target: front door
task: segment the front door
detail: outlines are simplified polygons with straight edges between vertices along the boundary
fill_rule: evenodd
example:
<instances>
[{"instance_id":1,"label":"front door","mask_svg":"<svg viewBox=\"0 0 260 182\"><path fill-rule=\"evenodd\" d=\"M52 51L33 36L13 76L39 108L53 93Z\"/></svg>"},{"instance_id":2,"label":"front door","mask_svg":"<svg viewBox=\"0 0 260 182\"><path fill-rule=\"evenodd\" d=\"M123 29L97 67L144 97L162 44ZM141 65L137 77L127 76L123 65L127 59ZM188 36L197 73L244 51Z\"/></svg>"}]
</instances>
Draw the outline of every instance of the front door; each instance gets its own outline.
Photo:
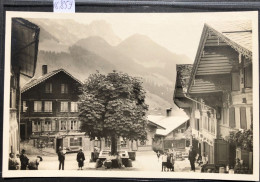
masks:
<instances>
[{"instance_id":1,"label":"front door","mask_svg":"<svg viewBox=\"0 0 260 182\"><path fill-rule=\"evenodd\" d=\"M56 144L56 152L58 153L60 147L63 148L63 139L57 139Z\"/></svg>"}]
</instances>

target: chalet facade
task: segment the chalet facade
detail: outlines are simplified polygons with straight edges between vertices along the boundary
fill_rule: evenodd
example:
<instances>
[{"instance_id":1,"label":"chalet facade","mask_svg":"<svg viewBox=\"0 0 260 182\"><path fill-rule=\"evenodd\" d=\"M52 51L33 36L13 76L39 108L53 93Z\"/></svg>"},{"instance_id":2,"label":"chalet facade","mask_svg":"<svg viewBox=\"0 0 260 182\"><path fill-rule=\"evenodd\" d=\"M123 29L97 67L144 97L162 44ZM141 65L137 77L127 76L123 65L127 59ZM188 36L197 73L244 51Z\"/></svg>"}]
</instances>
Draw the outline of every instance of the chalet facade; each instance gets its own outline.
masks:
<instances>
[{"instance_id":1,"label":"chalet facade","mask_svg":"<svg viewBox=\"0 0 260 182\"><path fill-rule=\"evenodd\" d=\"M86 138L84 133L80 132L80 122L78 119L78 99L82 83L62 68L51 72L47 72L47 65L42 65L42 76L37 79L32 80L24 86L21 92L22 101L21 122L21 140L32 140L34 146L40 148L49 148L56 152L59 147L64 147L69 151L77 150L81 148L86 149Z\"/></svg>"},{"instance_id":2,"label":"chalet facade","mask_svg":"<svg viewBox=\"0 0 260 182\"><path fill-rule=\"evenodd\" d=\"M180 151L184 152L186 151L186 147L189 147L190 141L190 137L188 133L187 133L189 126L189 118L187 117L183 117L171 116L171 109L167 109L167 116L162 116L164 117L158 116L150 116L150 120L154 120L157 124L164 127L166 129L157 129L153 140L153 149L155 152L158 151L167 151L173 149L176 151Z\"/></svg>"},{"instance_id":3,"label":"chalet facade","mask_svg":"<svg viewBox=\"0 0 260 182\"><path fill-rule=\"evenodd\" d=\"M19 129L20 117L20 98L21 100L20 93L20 76L22 75L30 78L34 76L37 59L38 48L39 34L40 30L38 26L24 19L20 18L12 18L12 28L11 41L12 39L11 48L11 57L10 88L10 92L9 125L9 152L20 153L20 139L19 135L20 131ZM24 37L28 37L25 40Z\"/></svg>"},{"instance_id":4,"label":"chalet facade","mask_svg":"<svg viewBox=\"0 0 260 182\"><path fill-rule=\"evenodd\" d=\"M235 22L226 22L206 24L205 23L197 53L192 69L190 65L177 65L177 83L175 87L174 102L180 107L184 109L190 118L192 130L192 137L200 154L205 153L209 158L209 163L214 164L227 164L234 166L236 154L236 149L231 147L227 142L230 132L250 129L252 122L253 115L252 110L252 100L253 102L252 91L252 29L250 21L237 21Z\"/></svg>"}]
</instances>

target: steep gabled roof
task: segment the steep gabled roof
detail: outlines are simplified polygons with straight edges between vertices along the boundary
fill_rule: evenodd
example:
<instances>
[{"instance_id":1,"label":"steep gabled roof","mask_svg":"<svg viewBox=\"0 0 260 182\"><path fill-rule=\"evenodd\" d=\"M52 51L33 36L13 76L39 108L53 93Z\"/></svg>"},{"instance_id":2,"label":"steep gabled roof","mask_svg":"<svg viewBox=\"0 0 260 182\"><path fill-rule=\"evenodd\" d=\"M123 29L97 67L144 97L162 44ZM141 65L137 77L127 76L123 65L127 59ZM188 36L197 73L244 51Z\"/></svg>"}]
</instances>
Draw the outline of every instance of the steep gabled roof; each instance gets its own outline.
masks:
<instances>
[{"instance_id":1,"label":"steep gabled roof","mask_svg":"<svg viewBox=\"0 0 260 182\"><path fill-rule=\"evenodd\" d=\"M66 74L76 81L80 84L82 85L83 83L79 80L77 79L65 70L63 69L57 69L59 70L55 70L48 73L36 79L32 79L21 89L21 93L22 93L41 83L46 80L59 73L62 72Z\"/></svg>"},{"instance_id":2,"label":"steep gabled roof","mask_svg":"<svg viewBox=\"0 0 260 182\"><path fill-rule=\"evenodd\" d=\"M157 135L161 135L165 136L167 135L174 130L184 123L190 119L188 117L170 116L169 117L163 116L150 116L150 120L152 120L157 124L165 128L166 129L157 129L156 132Z\"/></svg>"},{"instance_id":3,"label":"steep gabled roof","mask_svg":"<svg viewBox=\"0 0 260 182\"><path fill-rule=\"evenodd\" d=\"M153 125L157 127L157 129L166 129L166 128L162 126L157 123L158 121L164 118L164 116L152 115L148 115L148 120L149 124Z\"/></svg>"},{"instance_id":4,"label":"steep gabled roof","mask_svg":"<svg viewBox=\"0 0 260 182\"><path fill-rule=\"evenodd\" d=\"M225 74L230 74L232 68L235 63L234 59L229 57L230 55L225 54L221 55L217 53L213 52L204 52L204 47L208 47L229 46L233 48L234 52L238 52L239 54L244 56L249 62L252 62L252 28L251 21L241 20L242 21L224 22L214 22L205 24L203 30L195 59L194 64L188 86L188 93L201 93L203 87L205 92L221 92L222 90L213 83L207 82L200 79L196 79L196 88L193 86L195 82L195 76L197 75L201 76Z\"/></svg>"}]
</instances>

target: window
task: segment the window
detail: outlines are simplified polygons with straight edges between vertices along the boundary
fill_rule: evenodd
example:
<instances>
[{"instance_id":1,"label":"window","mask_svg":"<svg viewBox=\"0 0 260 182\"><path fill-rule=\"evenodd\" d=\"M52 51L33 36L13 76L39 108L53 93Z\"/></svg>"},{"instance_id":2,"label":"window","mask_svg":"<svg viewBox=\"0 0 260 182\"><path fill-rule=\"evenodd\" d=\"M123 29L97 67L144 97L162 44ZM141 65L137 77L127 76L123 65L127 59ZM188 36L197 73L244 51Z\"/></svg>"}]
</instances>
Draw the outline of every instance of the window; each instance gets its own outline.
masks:
<instances>
[{"instance_id":1,"label":"window","mask_svg":"<svg viewBox=\"0 0 260 182\"><path fill-rule=\"evenodd\" d=\"M62 94L67 93L68 93L68 84L61 84L61 93L64 93Z\"/></svg>"},{"instance_id":2,"label":"window","mask_svg":"<svg viewBox=\"0 0 260 182\"><path fill-rule=\"evenodd\" d=\"M240 89L240 76L238 72L233 72L232 75L232 91L239 91Z\"/></svg>"},{"instance_id":3,"label":"window","mask_svg":"<svg viewBox=\"0 0 260 182\"><path fill-rule=\"evenodd\" d=\"M235 108L233 107L232 106L229 110L229 125L232 129L233 128L236 126L235 121Z\"/></svg>"},{"instance_id":4,"label":"window","mask_svg":"<svg viewBox=\"0 0 260 182\"><path fill-rule=\"evenodd\" d=\"M41 130L41 122L39 121L32 121L32 131L35 132L40 132Z\"/></svg>"},{"instance_id":5,"label":"window","mask_svg":"<svg viewBox=\"0 0 260 182\"><path fill-rule=\"evenodd\" d=\"M77 121L71 121L71 130L77 130Z\"/></svg>"},{"instance_id":6,"label":"window","mask_svg":"<svg viewBox=\"0 0 260 182\"><path fill-rule=\"evenodd\" d=\"M67 125L66 127L67 123L66 121L60 121L60 130L66 130L67 129Z\"/></svg>"},{"instance_id":7,"label":"window","mask_svg":"<svg viewBox=\"0 0 260 182\"><path fill-rule=\"evenodd\" d=\"M77 138L76 137L74 138L70 138L70 146L82 146L82 138L81 137Z\"/></svg>"},{"instance_id":8,"label":"window","mask_svg":"<svg viewBox=\"0 0 260 182\"><path fill-rule=\"evenodd\" d=\"M61 102L61 104L60 111L63 112L68 112L68 102Z\"/></svg>"},{"instance_id":9,"label":"window","mask_svg":"<svg viewBox=\"0 0 260 182\"><path fill-rule=\"evenodd\" d=\"M199 119L195 119L195 129L199 131L200 127L199 129L199 124L200 120Z\"/></svg>"},{"instance_id":10,"label":"window","mask_svg":"<svg viewBox=\"0 0 260 182\"><path fill-rule=\"evenodd\" d=\"M111 140L108 138L106 138L105 141L105 147L106 147L110 148L111 146Z\"/></svg>"},{"instance_id":11,"label":"window","mask_svg":"<svg viewBox=\"0 0 260 182\"><path fill-rule=\"evenodd\" d=\"M52 101L45 101L44 104L44 112L52 112Z\"/></svg>"},{"instance_id":12,"label":"window","mask_svg":"<svg viewBox=\"0 0 260 182\"><path fill-rule=\"evenodd\" d=\"M45 86L45 93L52 93L52 83L46 83Z\"/></svg>"},{"instance_id":13,"label":"window","mask_svg":"<svg viewBox=\"0 0 260 182\"><path fill-rule=\"evenodd\" d=\"M44 126L44 131L51 131L51 121L45 121Z\"/></svg>"},{"instance_id":14,"label":"window","mask_svg":"<svg viewBox=\"0 0 260 182\"><path fill-rule=\"evenodd\" d=\"M34 112L42 112L42 102L40 101L34 101Z\"/></svg>"},{"instance_id":15,"label":"window","mask_svg":"<svg viewBox=\"0 0 260 182\"><path fill-rule=\"evenodd\" d=\"M127 147L127 143L126 140L121 140L120 144L122 148L123 147Z\"/></svg>"},{"instance_id":16,"label":"window","mask_svg":"<svg viewBox=\"0 0 260 182\"><path fill-rule=\"evenodd\" d=\"M244 68L244 80L245 80L244 84L245 88L252 88L252 65L247 66L249 67Z\"/></svg>"},{"instance_id":17,"label":"window","mask_svg":"<svg viewBox=\"0 0 260 182\"><path fill-rule=\"evenodd\" d=\"M240 124L241 128L246 130L247 128L247 123L246 112L246 108L245 107L241 107L240 110Z\"/></svg>"},{"instance_id":18,"label":"window","mask_svg":"<svg viewBox=\"0 0 260 182\"><path fill-rule=\"evenodd\" d=\"M22 112L26 112L28 108L27 109L26 101L23 101L22 104Z\"/></svg>"},{"instance_id":19,"label":"window","mask_svg":"<svg viewBox=\"0 0 260 182\"><path fill-rule=\"evenodd\" d=\"M71 112L78 112L78 103L76 102L71 102Z\"/></svg>"}]
</instances>

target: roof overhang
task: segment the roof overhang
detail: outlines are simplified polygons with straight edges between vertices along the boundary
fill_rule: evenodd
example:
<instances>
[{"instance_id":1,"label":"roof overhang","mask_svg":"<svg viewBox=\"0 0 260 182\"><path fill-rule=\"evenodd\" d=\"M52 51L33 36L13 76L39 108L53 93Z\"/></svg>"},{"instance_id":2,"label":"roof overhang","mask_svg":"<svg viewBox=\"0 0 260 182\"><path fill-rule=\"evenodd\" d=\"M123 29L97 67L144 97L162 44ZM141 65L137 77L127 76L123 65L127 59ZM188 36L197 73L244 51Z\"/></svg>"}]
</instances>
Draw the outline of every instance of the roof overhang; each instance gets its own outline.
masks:
<instances>
[{"instance_id":1,"label":"roof overhang","mask_svg":"<svg viewBox=\"0 0 260 182\"><path fill-rule=\"evenodd\" d=\"M241 46L229 38L232 32L219 32L211 27L205 23L200 41L194 64L188 86L187 92L188 94L209 93L213 93L222 92L223 90L216 82L212 82L207 78L212 77L218 78L221 75L222 78L228 77L234 68L237 68L239 64L239 56L243 55L250 60L250 55L252 58L252 52L246 48ZM248 34L248 30L244 31ZM245 32L239 32L239 34L242 33L243 34ZM234 32L237 34L238 32Z\"/></svg>"},{"instance_id":2,"label":"roof overhang","mask_svg":"<svg viewBox=\"0 0 260 182\"><path fill-rule=\"evenodd\" d=\"M38 50L39 36L40 28L36 25L22 18L13 18L12 21L12 31L11 40L12 40L11 44L12 54L11 56L12 64L18 66L20 69L20 73L24 75L29 77L33 77L35 73L37 58Z\"/></svg>"}]
</instances>

